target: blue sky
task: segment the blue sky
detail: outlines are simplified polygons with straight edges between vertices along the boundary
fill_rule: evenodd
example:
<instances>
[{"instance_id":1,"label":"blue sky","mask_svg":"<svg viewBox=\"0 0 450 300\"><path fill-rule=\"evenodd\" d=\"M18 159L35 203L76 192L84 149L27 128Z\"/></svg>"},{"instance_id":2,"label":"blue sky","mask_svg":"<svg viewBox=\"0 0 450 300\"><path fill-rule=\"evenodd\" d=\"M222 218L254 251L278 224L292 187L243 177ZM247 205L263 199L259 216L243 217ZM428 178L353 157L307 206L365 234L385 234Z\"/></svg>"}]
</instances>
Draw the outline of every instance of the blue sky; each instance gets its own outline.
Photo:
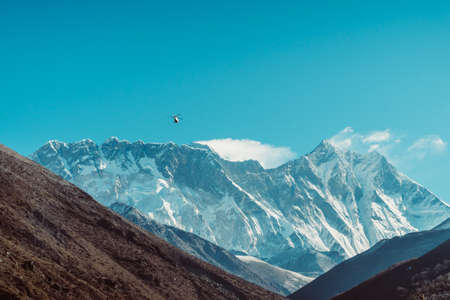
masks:
<instances>
[{"instance_id":1,"label":"blue sky","mask_svg":"<svg viewBox=\"0 0 450 300\"><path fill-rule=\"evenodd\" d=\"M352 1L283 1L277 4L273 1L225 1L126 1L43 1L0 1L0 126L0 142L27 156L49 139L74 141L89 137L100 143L112 135L132 141L189 143L216 139L251 140L237 145L235 149L258 150L258 143L281 148L287 159L310 152L322 139L352 140L354 145L367 145L360 151L368 151L372 144L362 141L377 133L389 132L389 139L378 141L380 149L404 172L449 202L450 157L446 148L450 137L450 1ZM182 112L184 123L175 126L167 116Z\"/></svg>"}]
</instances>

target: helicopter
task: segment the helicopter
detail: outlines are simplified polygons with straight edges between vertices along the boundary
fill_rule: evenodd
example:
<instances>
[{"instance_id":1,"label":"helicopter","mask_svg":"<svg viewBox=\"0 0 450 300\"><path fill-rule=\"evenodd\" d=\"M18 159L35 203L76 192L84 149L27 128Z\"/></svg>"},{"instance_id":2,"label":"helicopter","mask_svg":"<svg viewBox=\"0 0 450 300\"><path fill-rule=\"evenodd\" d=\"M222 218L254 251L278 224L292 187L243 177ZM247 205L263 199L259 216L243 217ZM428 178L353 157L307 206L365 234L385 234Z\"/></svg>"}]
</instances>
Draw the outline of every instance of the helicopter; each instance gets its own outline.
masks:
<instances>
[{"instance_id":1,"label":"helicopter","mask_svg":"<svg viewBox=\"0 0 450 300\"><path fill-rule=\"evenodd\" d=\"M182 120L181 115L182 114L175 114L177 115L173 115L170 117L174 120L172 121L177 124L178 123Z\"/></svg>"}]
</instances>

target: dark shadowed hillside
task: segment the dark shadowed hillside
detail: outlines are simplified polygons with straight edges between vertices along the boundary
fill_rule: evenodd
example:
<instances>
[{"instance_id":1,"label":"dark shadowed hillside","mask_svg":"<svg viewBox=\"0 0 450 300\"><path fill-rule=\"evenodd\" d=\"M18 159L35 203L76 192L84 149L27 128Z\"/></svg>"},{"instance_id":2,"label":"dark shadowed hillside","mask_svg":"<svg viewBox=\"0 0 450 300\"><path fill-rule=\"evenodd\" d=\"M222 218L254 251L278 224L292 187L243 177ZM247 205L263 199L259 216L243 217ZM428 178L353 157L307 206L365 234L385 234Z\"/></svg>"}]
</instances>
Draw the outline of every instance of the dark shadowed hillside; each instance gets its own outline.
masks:
<instances>
[{"instance_id":1,"label":"dark shadowed hillside","mask_svg":"<svg viewBox=\"0 0 450 300\"><path fill-rule=\"evenodd\" d=\"M407 261L394 266L372 278L364 282L358 286L332 299L335 300L352 300L389 299L404 299L413 300L426 299L443 300L450 299L450 240L448 240L441 245L419 258Z\"/></svg>"},{"instance_id":2,"label":"dark shadowed hillside","mask_svg":"<svg viewBox=\"0 0 450 300\"><path fill-rule=\"evenodd\" d=\"M368 250L356 256L341 263L305 286L293 294L288 297L298 300L304 300L313 299L322 300L329 299L356 286L362 282L389 268L392 265L410 259L419 257L431 250L450 238L450 229L435 229L427 231L411 233L403 236L381 241Z\"/></svg>"},{"instance_id":3,"label":"dark shadowed hillside","mask_svg":"<svg viewBox=\"0 0 450 300\"><path fill-rule=\"evenodd\" d=\"M96 202L86 193L35 163L22 157L4 146L0 146L0 298L5 299L187 299L281 299L281 297L256 286L182 252L154 235L145 232Z\"/></svg>"}]
</instances>

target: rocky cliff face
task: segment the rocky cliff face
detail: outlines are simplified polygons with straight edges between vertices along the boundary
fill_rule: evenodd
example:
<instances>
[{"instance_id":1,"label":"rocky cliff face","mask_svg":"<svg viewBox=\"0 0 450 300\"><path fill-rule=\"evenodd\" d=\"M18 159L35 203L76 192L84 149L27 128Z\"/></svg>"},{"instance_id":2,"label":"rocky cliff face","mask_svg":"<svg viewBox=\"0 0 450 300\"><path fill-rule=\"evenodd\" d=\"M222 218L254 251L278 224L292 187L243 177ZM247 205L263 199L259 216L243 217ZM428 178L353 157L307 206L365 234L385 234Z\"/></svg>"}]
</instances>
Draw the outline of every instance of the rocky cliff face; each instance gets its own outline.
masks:
<instances>
[{"instance_id":1,"label":"rocky cliff face","mask_svg":"<svg viewBox=\"0 0 450 300\"><path fill-rule=\"evenodd\" d=\"M257 161L232 162L224 160L206 146L195 144L190 145L160 144L121 141L116 138L111 138L99 146L89 139L74 143L51 141L32 154L32 159L85 190L101 203L107 205L119 201L135 207L155 220L196 234L226 249L239 251L262 258L269 258L293 248L303 249L307 252L333 253L342 258L348 258L367 249L379 240L419 230L430 229L450 216L450 207L422 186L397 171L383 156L374 152L364 155L352 152L345 152L324 141L309 154L274 169L263 169Z\"/></svg>"}]
</instances>

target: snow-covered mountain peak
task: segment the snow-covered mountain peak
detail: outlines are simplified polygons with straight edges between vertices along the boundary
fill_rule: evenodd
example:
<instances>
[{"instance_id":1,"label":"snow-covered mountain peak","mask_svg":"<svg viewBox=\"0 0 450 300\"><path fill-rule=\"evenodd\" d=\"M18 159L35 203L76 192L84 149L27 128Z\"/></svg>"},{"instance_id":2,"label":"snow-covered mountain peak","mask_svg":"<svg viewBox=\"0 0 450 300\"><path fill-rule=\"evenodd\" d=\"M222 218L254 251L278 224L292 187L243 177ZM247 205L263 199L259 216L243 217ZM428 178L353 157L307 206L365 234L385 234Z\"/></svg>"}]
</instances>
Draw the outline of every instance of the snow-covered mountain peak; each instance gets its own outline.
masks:
<instances>
[{"instance_id":1,"label":"snow-covered mountain peak","mask_svg":"<svg viewBox=\"0 0 450 300\"><path fill-rule=\"evenodd\" d=\"M57 153L61 147L62 146L64 146L64 144L56 140L51 140L41 147L41 151L44 152L48 153L48 155L51 155L51 153Z\"/></svg>"},{"instance_id":2,"label":"snow-covered mountain peak","mask_svg":"<svg viewBox=\"0 0 450 300\"><path fill-rule=\"evenodd\" d=\"M72 148L75 153L79 151L80 151L80 155L81 154L89 155L92 151L96 151L98 150L98 146L97 145L93 140L89 139L84 139L79 141L68 145L71 149Z\"/></svg>"},{"instance_id":3,"label":"snow-covered mountain peak","mask_svg":"<svg viewBox=\"0 0 450 300\"><path fill-rule=\"evenodd\" d=\"M206 144L199 143L195 142L191 143L188 145L195 148L208 150L214 152L215 152L211 147Z\"/></svg>"},{"instance_id":4,"label":"snow-covered mountain peak","mask_svg":"<svg viewBox=\"0 0 450 300\"><path fill-rule=\"evenodd\" d=\"M50 140L43 146L47 145L49 147L57 149L62 146L66 145L66 143L58 141L59 140Z\"/></svg>"},{"instance_id":5,"label":"snow-covered mountain peak","mask_svg":"<svg viewBox=\"0 0 450 300\"><path fill-rule=\"evenodd\" d=\"M129 141L124 139L120 139L116 136L112 136L108 138L102 143L105 144L112 144L123 143L130 144L130 142Z\"/></svg>"},{"instance_id":6,"label":"snow-covered mountain peak","mask_svg":"<svg viewBox=\"0 0 450 300\"><path fill-rule=\"evenodd\" d=\"M339 157L343 156L344 151L340 149L327 140L322 140L318 146L310 153L305 156L312 161L317 165L328 162L328 161L337 159Z\"/></svg>"},{"instance_id":7,"label":"snow-covered mountain peak","mask_svg":"<svg viewBox=\"0 0 450 300\"><path fill-rule=\"evenodd\" d=\"M84 138L86 139L83 139L76 143L77 144L85 144L92 145L96 143L92 140L93 139L88 138Z\"/></svg>"},{"instance_id":8,"label":"snow-covered mountain peak","mask_svg":"<svg viewBox=\"0 0 450 300\"><path fill-rule=\"evenodd\" d=\"M92 142L60 143L58 147L43 146L31 156L34 160L84 189L105 206L115 202L121 202L135 207L157 221L195 233L227 249L245 252L251 255L266 258L276 255L287 249L298 248L324 252L335 251L343 257L349 257L366 249L381 239L417 230L430 229L450 216L450 208L429 191L399 173L382 155L375 153L361 154L340 149L326 141L322 141L311 153L273 169L265 169L256 161L232 162L224 160L207 146L198 144L178 145L171 143L150 143L122 141L111 137L100 146Z\"/></svg>"}]
</instances>

